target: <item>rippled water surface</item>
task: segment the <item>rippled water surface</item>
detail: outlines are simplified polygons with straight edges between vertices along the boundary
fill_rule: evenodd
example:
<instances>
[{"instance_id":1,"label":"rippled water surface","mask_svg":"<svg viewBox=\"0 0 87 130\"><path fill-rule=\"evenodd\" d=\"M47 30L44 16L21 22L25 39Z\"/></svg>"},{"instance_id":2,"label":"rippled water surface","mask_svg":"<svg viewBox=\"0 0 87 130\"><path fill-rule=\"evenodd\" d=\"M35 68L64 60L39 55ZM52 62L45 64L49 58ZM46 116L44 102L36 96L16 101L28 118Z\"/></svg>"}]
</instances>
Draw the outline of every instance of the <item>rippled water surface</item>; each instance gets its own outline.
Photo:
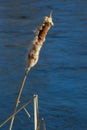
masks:
<instances>
[{"instance_id":1,"label":"rippled water surface","mask_svg":"<svg viewBox=\"0 0 87 130\"><path fill-rule=\"evenodd\" d=\"M87 0L72 0L74 1L66 0L53 0L49 1L45 0L0 0L0 122L4 121L13 111L16 99L26 66L26 57L30 44L34 37L34 32L43 19L43 17L49 14L52 9L53 11L53 19L55 26L51 28L48 34L40 54L40 58L38 63L30 72L27 79L24 90L22 94L21 102L24 103L28 99L34 95L32 94L38 94L39 98L39 116L44 118L47 130L87 130ZM29 120L23 110L16 116L13 128L13 130L33 130L34 125L33 124L33 102L27 107L32 117ZM10 122L9 122L0 129L1 130L8 130Z\"/></svg>"}]
</instances>

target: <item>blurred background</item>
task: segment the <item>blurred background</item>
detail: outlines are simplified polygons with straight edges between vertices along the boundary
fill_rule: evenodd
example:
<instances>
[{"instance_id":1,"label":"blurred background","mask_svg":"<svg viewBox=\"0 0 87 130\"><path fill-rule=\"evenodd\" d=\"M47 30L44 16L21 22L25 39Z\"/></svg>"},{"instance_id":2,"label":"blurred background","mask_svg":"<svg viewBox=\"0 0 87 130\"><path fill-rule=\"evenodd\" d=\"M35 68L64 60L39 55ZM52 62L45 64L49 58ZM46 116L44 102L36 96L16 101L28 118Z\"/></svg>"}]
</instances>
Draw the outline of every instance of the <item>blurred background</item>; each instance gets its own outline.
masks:
<instances>
[{"instance_id":1,"label":"blurred background","mask_svg":"<svg viewBox=\"0 0 87 130\"><path fill-rule=\"evenodd\" d=\"M33 96L33 94L38 94L39 98L39 112L40 118L43 117L45 121L47 130L87 130L87 0L72 0L74 1L66 0L14 0L0 0L0 123L8 117L13 111L16 99L25 70L26 66L27 53L30 47L32 41L34 37L34 32L39 25L40 25L43 20L44 16L49 15L51 10L53 10L53 18L54 26L50 30L47 36L44 44L41 51L39 61L36 66L32 69L29 74L23 91L21 99L21 103L24 103L25 101ZM34 130L33 119L33 103L27 106L27 108L31 114L31 118L29 120L23 110L16 116L15 121L13 126L13 130ZM6 125L1 128L1 130L5 130L9 128L10 120Z\"/></svg>"}]
</instances>

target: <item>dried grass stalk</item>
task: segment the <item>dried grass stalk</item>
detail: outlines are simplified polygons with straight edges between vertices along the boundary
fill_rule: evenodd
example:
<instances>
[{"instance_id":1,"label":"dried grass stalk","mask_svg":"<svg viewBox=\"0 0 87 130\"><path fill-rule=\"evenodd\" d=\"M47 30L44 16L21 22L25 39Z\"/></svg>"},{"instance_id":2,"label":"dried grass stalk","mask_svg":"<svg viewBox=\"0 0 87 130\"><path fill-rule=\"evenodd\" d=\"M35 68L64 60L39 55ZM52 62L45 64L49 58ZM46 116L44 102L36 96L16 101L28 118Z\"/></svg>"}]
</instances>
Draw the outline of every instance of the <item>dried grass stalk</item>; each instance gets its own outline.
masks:
<instances>
[{"instance_id":1,"label":"dried grass stalk","mask_svg":"<svg viewBox=\"0 0 87 130\"><path fill-rule=\"evenodd\" d=\"M31 103L36 96L35 94L31 99L29 99L26 103L22 104L20 108L11 114L11 116L9 116L6 120L1 123L0 124L0 128L4 125L14 116L27 106L30 102Z\"/></svg>"}]
</instances>

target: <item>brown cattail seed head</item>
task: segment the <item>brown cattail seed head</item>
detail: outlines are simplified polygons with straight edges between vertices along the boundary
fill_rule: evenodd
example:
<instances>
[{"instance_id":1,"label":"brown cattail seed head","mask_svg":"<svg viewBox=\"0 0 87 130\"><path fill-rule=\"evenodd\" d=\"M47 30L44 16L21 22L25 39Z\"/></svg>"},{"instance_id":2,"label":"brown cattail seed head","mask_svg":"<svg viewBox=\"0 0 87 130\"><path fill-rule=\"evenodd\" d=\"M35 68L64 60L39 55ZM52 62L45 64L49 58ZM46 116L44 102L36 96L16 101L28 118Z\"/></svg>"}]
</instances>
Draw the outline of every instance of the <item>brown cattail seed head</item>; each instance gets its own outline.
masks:
<instances>
[{"instance_id":1,"label":"brown cattail seed head","mask_svg":"<svg viewBox=\"0 0 87 130\"><path fill-rule=\"evenodd\" d=\"M39 58L39 56L40 50L42 46L44 41L45 41L45 37L46 37L48 31L52 25L54 25L52 20L52 16L50 15L51 16L46 16L43 21L42 24L38 29L36 33L36 35L33 42L32 47L29 53L28 54L28 61L27 70L34 66L37 62Z\"/></svg>"}]
</instances>

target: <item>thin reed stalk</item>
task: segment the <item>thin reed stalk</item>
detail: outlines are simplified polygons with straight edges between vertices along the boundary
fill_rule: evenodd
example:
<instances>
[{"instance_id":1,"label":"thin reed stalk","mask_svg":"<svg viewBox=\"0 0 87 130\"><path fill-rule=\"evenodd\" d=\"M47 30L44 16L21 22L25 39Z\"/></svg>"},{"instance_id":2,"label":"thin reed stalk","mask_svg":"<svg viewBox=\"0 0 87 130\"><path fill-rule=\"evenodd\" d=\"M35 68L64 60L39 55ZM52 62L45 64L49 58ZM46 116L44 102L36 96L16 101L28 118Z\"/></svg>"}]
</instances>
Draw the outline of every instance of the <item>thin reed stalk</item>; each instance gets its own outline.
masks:
<instances>
[{"instance_id":1,"label":"thin reed stalk","mask_svg":"<svg viewBox=\"0 0 87 130\"><path fill-rule=\"evenodd\" d=\"M34 99L34 130L40 130L39 123L39 118L38 105L38 95L36 95L36 97Z\"/></svg>"},{"instance_id":2,"label":"thin reed stalk","mask_svg":"<svg viewBox=\"0 0 87 130\"><path fill-rule=\"evenodd\" d=\"M41 121L42 126L42 130L46 130L46 128L45 123L43 117Z\"/></svg>"},{"instance_id":3,"label":"thin reed stalk","mask_svg":"<svg viewBox=\"0 0 87 130\"><path fill-rule=\"evenodd\" d=\"M17 108L20 101L20 99L23 89L25 83L29 70L29 68L27 72L26 70L24 77L22 81L22 83L20 87L20 88L16 102L14 110L14 114L15 113ZM12 128L15 116L13 114L10 125L9 130L12 130Z\"/></svg>"},{"instance_id":4,"label":"thin reed stalk","mask_svg":"<svg viewBox=\"0 0 87 130\"><path fill-rule=\"evenodd\" d=\"M1 127L4 125L14 116L27 106L30 102L31 103L36 96L33 96L32 98L27 101L27 102L22 105L21 106L19 109L14 112L12 112L14 113L10 116L4 121L0 124L0 128Z\"/></svg>"},{"instance_id":5,"label":"thin reed stalk","mask_svg":"<svg viewBox=\"0 0 87 130\"><path fill-rule=\"evenodd\" d=\"M25 107L24 110L25 112L29 118L31 117L27 109Z\"/></svg>"},{"instance_id":6,"label":"thin reed stalk","mask_svg":"<svg viewBox=\"0 0 87 130\"><path fill-rule=\"evenodd\" d=\"M28 73L33 66L35 66L38 61L39 57L39 54L44 41L45 41L45 37L46 37L48 31L53 24L52 19L51 13L50 16L46 16L43 21L41 25L41 27L40 25L36 32L36 35L33 42L32 47L29 53L28 54L28 62L26 70L24 77L22 81L22 84L21 84L19 92L17 98L14 110L14 114L15 113L19 103L20 99L23 89L25 83ZM12 129L13 124L15 117L13 114L10 125L9 130L13 130Z\"/></svg>"}]
</instances>

